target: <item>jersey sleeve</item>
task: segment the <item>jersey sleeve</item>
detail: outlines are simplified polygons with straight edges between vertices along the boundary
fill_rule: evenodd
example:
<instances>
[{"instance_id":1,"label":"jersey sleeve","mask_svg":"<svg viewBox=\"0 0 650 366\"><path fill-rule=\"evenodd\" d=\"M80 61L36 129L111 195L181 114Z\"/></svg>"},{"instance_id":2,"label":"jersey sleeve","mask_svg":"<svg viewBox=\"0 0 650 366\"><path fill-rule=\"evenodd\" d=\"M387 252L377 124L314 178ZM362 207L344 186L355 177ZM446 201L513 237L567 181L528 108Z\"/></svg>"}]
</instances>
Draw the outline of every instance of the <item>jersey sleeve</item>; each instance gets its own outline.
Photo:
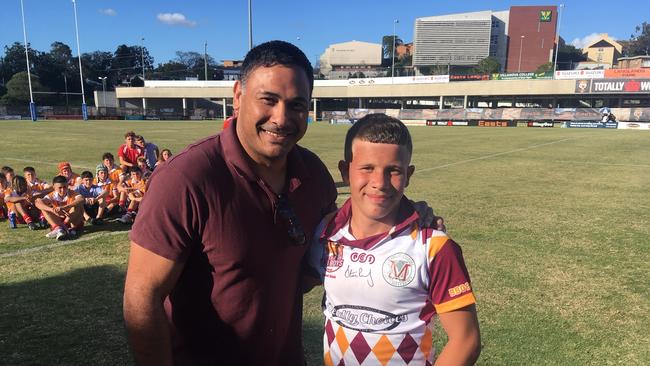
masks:
<instances>
[{"instance_id":1,"label":"jersey sleeve","mask_svg":"<svg viewBox=\"0 0 650 366\"><path fill-rule=\"evenodd\" d=\"M472 304L476 302L471 286L471 281L465 264L460 246L445 235L438 235L434 234L430 240L428 249L430 282L429 295L434 306L436 313L443 313L453 311Z\"/></svg>"},{"instance_id":2,"label":"jersey sleeve","mask_svg":"<svg viewBox=\"0 0 650 366\"><path fill-rule=\"evenodd\" d=\"M320 237L328 221L328 217L325 217L317 227L309 245L310 245L305 257L306 269L307 275L318 278L322 284L324 277L327 257L328 255L326 247Z\"/></svg>"}]
</instances>

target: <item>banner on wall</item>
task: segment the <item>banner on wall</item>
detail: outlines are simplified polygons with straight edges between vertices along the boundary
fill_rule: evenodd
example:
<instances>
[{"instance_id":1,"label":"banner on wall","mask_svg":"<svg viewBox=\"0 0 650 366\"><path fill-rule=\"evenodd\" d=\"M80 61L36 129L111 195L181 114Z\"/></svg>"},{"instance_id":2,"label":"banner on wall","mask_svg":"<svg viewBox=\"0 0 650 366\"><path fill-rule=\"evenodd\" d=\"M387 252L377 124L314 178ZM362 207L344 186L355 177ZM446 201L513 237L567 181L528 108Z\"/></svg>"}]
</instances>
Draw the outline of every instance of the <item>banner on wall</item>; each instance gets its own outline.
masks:
<instances>
[{"instance_id":1,"label":"banner on wall","mask_svg":"<svg viewBox=\"0 0 650 366\"><path fill-rule=\"evenodd\" d=\"M495 120L480 120L476 123L478 127L516 127L516 123L515 121Z\"/></svg>"},{"instance_id":2,"label":"banner on wall","mask_svg":"<svg viewBox=\"0 0 650 366\"><path fill-rule=\"evenodd\" d=\"M628 122L618 122L618 128L621 129L626 129L643 130L650 131L650 123L646 123Z\"/></svg>"},{"instance_id":3,"label":"banner on wall","mask_svg":"<svg viewBox=\"0 0 650 366\"><path fill-rule=\"evenodd\" d=\"M577 80L576 83L575 92L579 94L608 94L629 93L650 92L650 79L592 79L590 80Z\"/></svg>"},{"instance_id":4,"label":"banner on wall","mask_svg":"<svg viewBox=\"0 0 650 366\"><path fill-rule=\"evenodd\" d=\"M610 69L604 70L604 78L650 78L650 68L638 68L634 69Z\"/></svg>"},{"instance_id":5,"label":"banner on wall","mask_svg":"<svg viewBox=\"0 0 650 366\"><path fill-rule=\"evenodd\" d=\"M564 70L560 71L555 71L555 79L601 79L605 78L605 70Z\"/></svg>"},{"instance_id":6,"label":"banner on wall","mask_svg":"<svg viewBox=\"0 0 650 366\"><path fill-rule=\"evenodd\" d=\"M488 74L472 74L470 75L451 75L449 76L449 80L450 82L455 81L475 81L486 80L490 80L490 75Z\"/></svg>"},{"instance_id":7,"label":"banner on wall","mask_svg":"<svg viewBox=\"0 0 650 366\"><path fill-rule=\"evenodd\" d=\"M511 80L534 79L553 79L553 71L548 72L539 73L531 72L505 73L495 73L491 75L490 80Z\"/></svg>"},{"instance_id":8,"label":"banner on wall","mask_svg":"<svg viewBox=\"0 0 650 366\"><path fill-rule=\"evenodd\" d=\"M603 128L616 129L618 126L617 122L611 122L589 121L568 121L562 123L562 127L571 128Z\"/></svg>"}]
</instances>

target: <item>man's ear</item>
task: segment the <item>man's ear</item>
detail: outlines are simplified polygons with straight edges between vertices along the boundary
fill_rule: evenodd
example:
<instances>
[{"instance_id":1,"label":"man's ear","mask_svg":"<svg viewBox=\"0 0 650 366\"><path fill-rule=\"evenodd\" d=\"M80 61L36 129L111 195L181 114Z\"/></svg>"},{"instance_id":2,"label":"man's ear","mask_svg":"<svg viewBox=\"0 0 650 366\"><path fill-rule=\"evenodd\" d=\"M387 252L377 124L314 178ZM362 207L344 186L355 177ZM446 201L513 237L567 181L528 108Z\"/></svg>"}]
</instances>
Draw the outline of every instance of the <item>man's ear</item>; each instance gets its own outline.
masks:
<instances>
[{"instance_id":1,"label":"man's ear","mask_svg":"<svg viewBox=\"0 0 650 366\"><path fill-rule=\"evenodd\" d=\"M414 165L410 165L407 169L407 177L406 186L404 187L408 187L409 183L410 183L410 179L413 174L415 170L415 166Z\"/></svg>"},{"instance_id":2,"label":"man's ear","mask_svg":"<svg viewBox=\"0 0 650 366\"><path fill-rule=\"evenodd\" d=\"M343 160L340 160L338 164L339 171L340 171L343 183L349 186L349 171L350 163Z\"/></svg>"},{"instance_id":3,"label":"man's ear","mask_svg":"<svg viewBox=\"0 0 650 366\"><path fill-rule=\"evenodd\" d=\"M240 80L236 80L233 90L233 114L235 117L238 116L238 112L240 108L241 104L241 100L240 100L243 93L243 88Z\"/></svg>"}]
</instances>

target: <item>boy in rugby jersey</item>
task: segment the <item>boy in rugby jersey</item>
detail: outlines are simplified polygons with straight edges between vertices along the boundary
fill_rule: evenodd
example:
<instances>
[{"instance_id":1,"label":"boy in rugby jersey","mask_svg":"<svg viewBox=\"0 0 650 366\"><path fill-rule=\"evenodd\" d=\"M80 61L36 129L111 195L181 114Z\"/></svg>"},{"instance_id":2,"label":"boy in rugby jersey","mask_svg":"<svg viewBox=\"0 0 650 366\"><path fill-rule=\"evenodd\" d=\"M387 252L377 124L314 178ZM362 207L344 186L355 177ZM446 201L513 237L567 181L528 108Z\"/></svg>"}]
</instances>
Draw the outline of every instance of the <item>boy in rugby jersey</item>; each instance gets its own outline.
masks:
<instances>
[{"instance_id":1,"label":"boy in rugby jersey","mask_svg":"<svg viewBox=\"0 0 650 366\"><path fill-rule=\"evenodd\" d=\"M117 187L121 186L124 180L128 178L121 166L116 165L114 162L114 156L109 152L105 152L102 157L102 162L104 166L108 169L108 177L115 185ZM119 208L122 212L126 212L126 207L127 193L119 192L118 196L116 196L118 200Z\"/></svg>"},{"instance_id":2,"label":"boy in rugby jersey","mask_svg":"<svg viewBox=\"0 0 650 366\"><path fill-rule=\"evenodd\" d=\"M67 177L58 174L52 181L53 191L41 199L36 199L36 207L41 210L52 229L45 237L61 240L72 239L83 229L83 212L84 198L76 192L69 188Z\"/></svg>"},{"instance_id":3,"label":"boy in rugby jersey","mask_svg":"<svg viewBox=\"0 0 650 366\"><path fill-rule=\"evenodd\" d=\"M103 216L107 205L105 199L108 193L93 182L93 174L89 171L85 171L81 173L82 183L78 186L76 190L84 199L84 218L87 224L100 225L103 223Z\"/></svg>"},{"instance_id":4,"label":"boy in rugby jersey","mask_svg":"<svg viewBox=\"0 0 650 366\"><path fill-rule=\"evenodd\" d=\"M28 166L23 169L23 175L27 181L27 183L30 188L32 197L37 198L41 198L48 194L52 191L52 187L44 180L38 179L35 168Z\"/></svg>"},{"instance_id":5,"label":"boy in rugby jersey","mask_svg":"<svg viewBox=\"0 0 650 366\"><path fill-rule=\"evenodd\" d=\"M144 197L146 190L146 181L143 177L140 169L136 167L128 168L128 172L130 175L130 179L124 181L118 190L128 195L129 202L127 211L118 221L127 224L133 223L140 203Z\"/></svg>"},{"instance_id":6,"label":"boy in rugby jersey","mask_svg":"<svg viewBox=\"0 0 650 366\"><path fill-rule=\"evenodd\" d=\"M108 174L108 169L103 164L99 164L96 168L96 175L95 179L93 183L94 184L102 188L106 193L104 200L106 204L106 211L109 215L114 208L118 206L120 192L119 194L117 187L118 182L113 182Z\"/></svg>"},{"instance_id":7,"label":"boy in rugby jersey","mask_svg":"<svg viewBox=\"0 0 650 366\"><path fill-rule=\"evenodd\" d=\"M345 159L338 163L344 182L350 185L350 197L336 213L325 218L317 229L309 255L310 264L319 269L324 279L325 296L323 309L325 314L324 359L326 365L433 365L460 365L473 364L480 353L480 335L474 297L460 247L443 232L418 226L418 215L404 193L415 168L411 165L412 143L408 129L397 119L381 114L371 114L361 119L350 128L345 139ZM449 340L436 359L432 342L433 318L437 314Z\"/></svg>"},{"instance_id":8,"label":"boy in rugby jersey","mask_svg":"<svg viewBox=\"0 0 650 366\"><path fill-rule=\"evenodd\" d=\"M59 176L63 176L67 179L68 187L69 189L74 190L81 184L81 179L80 175L73 172L71 166L70 162L61 162L58 164Z\"/></svg>"},{"instance_id":9,"label":"boy in rugby jersey","mask_svg":"<svg viewBox=\"0 0 650 366\"><path fill-rule=\"evenodd\" d=\"M14 213L17 219L16 222L26 224L30 230L35 230L40 227L37 223L41 214L34 204L35 199L31 193L31 190L25 178L21 176L14 176L11 188L6 189L4 199L7 205L9 214Z\"/></svg>"}]
</instances>

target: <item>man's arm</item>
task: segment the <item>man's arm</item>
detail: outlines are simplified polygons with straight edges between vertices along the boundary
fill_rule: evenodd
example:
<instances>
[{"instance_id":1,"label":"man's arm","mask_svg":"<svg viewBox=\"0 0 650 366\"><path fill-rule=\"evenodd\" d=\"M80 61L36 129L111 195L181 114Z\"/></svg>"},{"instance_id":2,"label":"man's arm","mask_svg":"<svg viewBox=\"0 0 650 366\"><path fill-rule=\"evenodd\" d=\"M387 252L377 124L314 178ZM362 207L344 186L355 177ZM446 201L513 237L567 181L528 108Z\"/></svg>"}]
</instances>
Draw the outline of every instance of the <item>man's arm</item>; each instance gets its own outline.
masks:
<instances>
[{"instance_id":1,"label":"man's arm","mask_svg":"<svg viewBox=\"0 0 650 366\"><path fill-rule=\"evenodd\" d=\"M163 305L164 301L175 285L185 264L172 261L156 254L140 246L136 243L131 242L124 294L123 307L123 312L130 345L137 365L172 365L171 343L169 326Z\"/></svg>"},{"instance_id":2,"label":"man's arm","mask_svg":"<svg viewBox=\"0 0 650 366\"><path fill-rule=\"evenodd\" d=\"M481 350L480 332L475 305L473 304L453 311L439 314L440 323L446 332L448 340L440 355L436 360L435 366L450 365L473 365L479 357Z\"/></svg>"}]
</instances>

